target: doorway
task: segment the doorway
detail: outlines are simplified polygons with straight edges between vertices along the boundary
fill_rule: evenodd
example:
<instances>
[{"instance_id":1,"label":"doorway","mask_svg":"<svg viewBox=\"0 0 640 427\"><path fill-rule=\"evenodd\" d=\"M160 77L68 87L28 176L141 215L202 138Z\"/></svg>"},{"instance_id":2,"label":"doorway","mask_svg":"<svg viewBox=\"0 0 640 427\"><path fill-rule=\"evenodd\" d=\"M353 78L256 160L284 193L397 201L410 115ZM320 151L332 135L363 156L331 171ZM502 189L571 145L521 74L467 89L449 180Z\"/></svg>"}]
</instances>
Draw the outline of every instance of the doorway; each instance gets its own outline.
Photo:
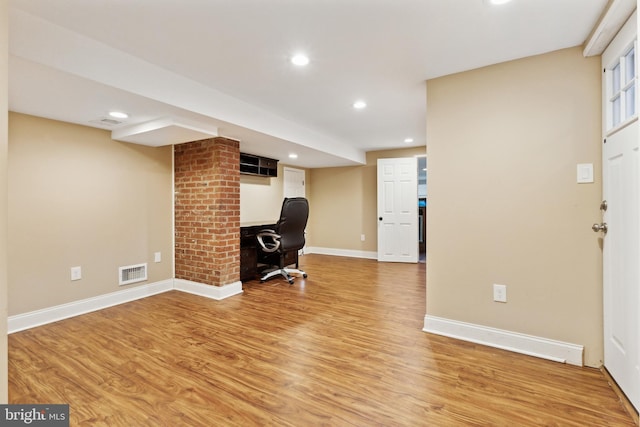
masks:
<instances>
[{"instance_id":1,"label":"doorway","mask_svg":"<svg viewBox=\"0 0 640 427\"><path fill-rule=\"evenodd\" d=\"M418 195L419 235L418 244L419 242L419 255L418 259L420 263L426 263L426 235L427 231L426 226L427 204L427 158L425 154L424 156L418 156Z\"/></svg>"},{"instance_id":2,"label":"doorway","mask_svg":"<svg viewBox=\"0 0 640 427\"><path fill-rule=\"evenodd\" d=\"M284 167L283 171L284 173L283 182L284 180L283 189L283 197L306 197L305 182L305 170L297 169L289 167Z\"/></svg>"},{"instance_id":3,"label":"doorway","mask_svg":"<svg viewBox=\"0 0 640 427\"><path fill-rule=\"evenodd\" d=\"M636 60L637 40L637 19L634 13L602 55L603 118L602 171L603 201L600 207L602 214L602 222L593 226L593 230L601 234L603 249L603 317L604 341L604 366L637 410L640 406L640 331L638 309L640 305L640 268L637 261L640 254L640 164L639 160L640 142L636 95L638 69Z\"/></svg>"},{"instance_id":4,"label":"doorway","mask_svg":"<svg viewBox=\"0 0 640 427\"><path fill-rule=\"evenodd\" d=\"M377 255L378 261L418 263L418 232L419 228L418 219L418 210L416 206L417 184L417 157L408 157L406 158L386 158L377 160L378 248Z\"/></svg>"}]
</instances>

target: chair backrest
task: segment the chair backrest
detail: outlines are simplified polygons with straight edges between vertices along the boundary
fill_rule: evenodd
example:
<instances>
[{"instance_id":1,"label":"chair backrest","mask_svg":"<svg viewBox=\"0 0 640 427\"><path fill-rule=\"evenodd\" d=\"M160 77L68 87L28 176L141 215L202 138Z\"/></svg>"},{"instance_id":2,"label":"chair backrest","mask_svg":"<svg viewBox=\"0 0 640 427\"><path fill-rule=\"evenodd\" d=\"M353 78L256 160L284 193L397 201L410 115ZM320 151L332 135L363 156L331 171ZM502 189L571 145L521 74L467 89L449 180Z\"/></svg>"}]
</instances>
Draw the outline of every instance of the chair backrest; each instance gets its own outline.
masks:
<instances>
[{"instance_id":1,"label":"chair backrest","mask_svg":"<svg viewBox=\"0 0 640 427\"><path fill-rule=\"evenodd\" d=\"M280 218L277 224L277 232L281 237L280 242L280 251L285 252L302 249L305 243L305 230L308 218L309 208L307 199L303 197L297 197L295 198L285 198L282 205Z\"/></svg>"}]
</instances>

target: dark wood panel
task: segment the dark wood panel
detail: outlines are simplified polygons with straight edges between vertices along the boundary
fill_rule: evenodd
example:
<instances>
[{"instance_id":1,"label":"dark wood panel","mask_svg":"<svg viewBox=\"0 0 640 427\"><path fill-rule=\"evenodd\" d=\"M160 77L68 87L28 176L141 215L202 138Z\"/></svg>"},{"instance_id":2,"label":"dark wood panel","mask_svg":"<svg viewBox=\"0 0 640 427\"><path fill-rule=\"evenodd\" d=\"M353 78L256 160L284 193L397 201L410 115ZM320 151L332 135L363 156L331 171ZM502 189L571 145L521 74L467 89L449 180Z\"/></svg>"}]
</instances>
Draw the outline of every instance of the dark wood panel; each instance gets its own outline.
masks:
<instances>
[{"instance_id":1,"label":"dark wood panel","mask_svg":"<svg viewBox=\"0 0 640 427\"><path fill-rule=\"evenodd\" d=\"M240 162L239 169L241 174L253 175L269 177L277 177L277 168L278 160L245 153L240 153Z\"/></svg>"},{"instance_id":2,"label":"dark wood panel","mask_svg":"<svg viewBox=\"0 0 640 427\"><path fill-rule=\"evenodd\" d=\"M126 426L260 426L269 425L292 426L542 426L630 426L634 424L599 370L565 365L432 335L421 332L425 310L425 264L379 263L375 261L306 254L299 260L309 278L296 278L294 286L279 278L262 284L255 280L244 284L244 294L220 301L174 291L18 333L9 336L9 395L11 403L70 403L71 425Z\"/></svg>"},{"instance_id":3,"label":"dark wood panel","mask_svg":"<svg viewBox=\"0 0 640 427\"><path fill-rule=\"evenodd\" d=\"M240 280L244 282L257 278L259 272L258 265L261 260L256 234L259 232L266 229L273 229L276 224L266 224L262 225L241 226L240 230Z\"/></svg>"}]
</instances>

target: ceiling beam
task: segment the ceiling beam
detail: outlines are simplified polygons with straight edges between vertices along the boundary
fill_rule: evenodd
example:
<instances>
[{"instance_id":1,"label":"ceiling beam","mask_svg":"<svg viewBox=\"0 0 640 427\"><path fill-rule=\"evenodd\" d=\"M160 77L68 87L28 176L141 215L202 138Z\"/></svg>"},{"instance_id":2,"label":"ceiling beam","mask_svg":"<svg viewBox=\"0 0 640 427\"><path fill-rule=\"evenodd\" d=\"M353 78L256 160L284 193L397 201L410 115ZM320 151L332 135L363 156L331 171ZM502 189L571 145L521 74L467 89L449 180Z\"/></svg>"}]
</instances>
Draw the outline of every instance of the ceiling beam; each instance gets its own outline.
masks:
<instances>
[{"instance_id":1,"label":"ceiling beam","mask_svg":"<svg viewBox=\"0 0 640 427\"><path fill-rule=\"evenodd\" d=\"M616 35L637 7L638 0L610 0L605 10L587 40L583 52L584 57L594 56L602 54L606 48Z\"/></svg>"},{"instance_id":2,"label":"ceiling beam","mask_svg":"<svg viewBox=\"0 0 640 427\"><path fill-rule=\"evenodd\" d=\"M119 50L14 8L10 13L12 37L10 41L10 51L11 55L140 96L257 132L340 158L356 164L366 164L366 153L348 143L280 116L272 112L228 95L201 83L177 74Z\"/></svg>"}]
</instances>

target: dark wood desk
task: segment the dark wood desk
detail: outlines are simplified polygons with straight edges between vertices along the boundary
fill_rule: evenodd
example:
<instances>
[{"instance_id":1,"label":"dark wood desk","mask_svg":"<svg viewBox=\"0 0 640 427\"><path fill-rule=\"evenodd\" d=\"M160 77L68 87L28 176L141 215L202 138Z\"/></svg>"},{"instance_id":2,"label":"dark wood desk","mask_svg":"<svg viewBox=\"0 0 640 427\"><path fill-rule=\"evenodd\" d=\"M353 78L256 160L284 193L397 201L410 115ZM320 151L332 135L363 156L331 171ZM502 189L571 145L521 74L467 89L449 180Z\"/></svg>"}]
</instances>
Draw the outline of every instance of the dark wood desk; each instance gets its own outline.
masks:
<instances>
[{"instance_id":1,"label":"dark wood desk","mask_svg":"<svg viewBox=\"0 0 640 427\"><path fill-rule=\"evenodd\" d=\"M258 255L259 249L256 234L263 229L273 229L276 224L253 224L244 224L240 229L240 280L245 281L255 279L258 274Z\"/></svg>"},{"instance_id":2,"label":"dark wood desk","mask_svg":"<svg viewBox=\"0 0 640 427\"><path fill-rule=\"evenodd\" d=\"M258 244L256 235L260 231L266 229L275 229L276 223L267 224L253 223L243 223L240 228L240 281L246 281L256 279L261 270L266 266L264 258ZM298 264L297 253L292 253L285 256L285 265Z\"/></svg>"}]
</instances>

